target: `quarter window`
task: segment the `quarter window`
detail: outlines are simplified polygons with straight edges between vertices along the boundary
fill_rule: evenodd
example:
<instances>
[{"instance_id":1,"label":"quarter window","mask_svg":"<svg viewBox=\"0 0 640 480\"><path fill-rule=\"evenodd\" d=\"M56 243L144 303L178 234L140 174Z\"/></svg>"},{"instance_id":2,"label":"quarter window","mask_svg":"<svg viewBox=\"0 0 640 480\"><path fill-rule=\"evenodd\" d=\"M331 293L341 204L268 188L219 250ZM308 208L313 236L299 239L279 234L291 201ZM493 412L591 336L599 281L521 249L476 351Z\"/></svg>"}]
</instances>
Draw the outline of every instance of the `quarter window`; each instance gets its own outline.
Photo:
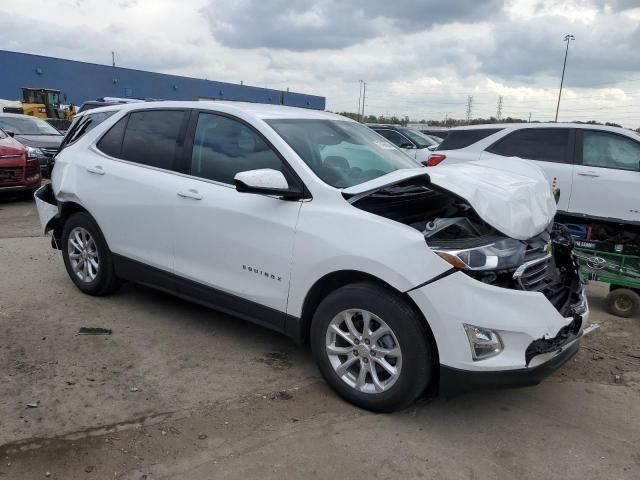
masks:
<instances>
[{"instance_id":1,"label":"quarter window","mask_svg":"<svg viewBox=\"0 0 640 480\"><path fill-rule=\"evenodd\" d=\"M640 143L620 135L597 131L583 131L582 138L582 164L586 166L599 167L638 171L640 168Z\"/></svg>"},{"instance_id":2,"label":"quarter window","mask_svg":"<svg viewBox=\"0 0 640 480\"><path fill-rule=\"evenodd\" d=\"M569 129L550 128L542 129L533 129L528 128L518 130L504 137L485 150L498 155L518 157L526 159L559 163L568 163L567 156L569 137Z\"/></svg>"},{"instance_id":3,"label":"quarter window","mask_svg":"<svg viewBox=\"0 0 640 480\"><path fill-rule=\"evenodd\" d=\"M265 141L249 127L238 121L217 114L199 113L194 139L191 163L191 175L228 184L233 184L235 175L240 172L258 169L268 169L282 170L282 163L280 159Z\"/></svg>"},{"instance_id":4,"label":"quarter window","mask_svg":"<svg viewBox=\"0 0 640 480\"><path fill-rule=\"evenodd\" d=\"M165 110L150 110L131 113L123 138L120 158L137 163L145 165L169 170L173 170L176 156L179 146L180 135L185 115L185 111Z\"/></svg>"}]
</instances>

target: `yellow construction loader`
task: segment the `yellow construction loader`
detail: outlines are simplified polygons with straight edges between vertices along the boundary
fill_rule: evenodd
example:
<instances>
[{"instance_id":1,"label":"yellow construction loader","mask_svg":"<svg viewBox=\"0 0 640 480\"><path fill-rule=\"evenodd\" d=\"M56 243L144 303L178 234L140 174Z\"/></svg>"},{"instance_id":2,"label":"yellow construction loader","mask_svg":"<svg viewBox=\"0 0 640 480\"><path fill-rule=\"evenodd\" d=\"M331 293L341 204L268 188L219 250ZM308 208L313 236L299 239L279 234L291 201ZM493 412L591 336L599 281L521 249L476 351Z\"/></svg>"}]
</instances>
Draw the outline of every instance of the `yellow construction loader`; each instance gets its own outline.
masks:
<instances>
[{"instance_id":1,"label":"yellow construction loader","mask_svg":"<svg viewBox=\"0 0 640 480\"><path fill-rule=\"evenodd\" d=\"M72 105L66 108L61 108L60 101L60 90L55 89L22 87L23 98L19 107L6 106L2 109L6 113L15 113L33 116L45 119L50 118L72 120L75 113L75 107Z\"/></svg>"}]
</instances>

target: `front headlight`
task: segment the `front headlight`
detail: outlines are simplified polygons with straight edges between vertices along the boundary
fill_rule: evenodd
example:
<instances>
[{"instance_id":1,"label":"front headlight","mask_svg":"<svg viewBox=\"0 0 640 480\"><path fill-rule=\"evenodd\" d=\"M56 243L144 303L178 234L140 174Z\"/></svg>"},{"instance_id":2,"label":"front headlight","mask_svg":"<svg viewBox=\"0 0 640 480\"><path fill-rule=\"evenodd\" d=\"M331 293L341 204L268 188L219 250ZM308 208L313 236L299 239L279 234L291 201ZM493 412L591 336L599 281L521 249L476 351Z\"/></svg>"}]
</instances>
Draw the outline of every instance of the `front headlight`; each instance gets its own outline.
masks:
<instances>
[{"instance_id":1,"label":"front headlight","mask_svg":"<svg viewBox=\"0 0 640 480\"><path fill-rule=\"evenodd\" d=\"M45 156L43 152L40 148L36 148L27 146L26 148L27 152L27 158L31 159L35 159L40 158Z\"/></svg>"},{"instance_id":2,"label":"front headlight","mask_svg":"<svg viewBox=\"0 0 640 480\"><path fill-rule=\"evenodd\" d=\"M510 238L505 238L487 245L462 249L445 248L437 247L433 249L435 253L452 265L458 269L481 271L510 269L515 268L523 263L526 248L524 243Z\"/></svg>"}]
</instances>

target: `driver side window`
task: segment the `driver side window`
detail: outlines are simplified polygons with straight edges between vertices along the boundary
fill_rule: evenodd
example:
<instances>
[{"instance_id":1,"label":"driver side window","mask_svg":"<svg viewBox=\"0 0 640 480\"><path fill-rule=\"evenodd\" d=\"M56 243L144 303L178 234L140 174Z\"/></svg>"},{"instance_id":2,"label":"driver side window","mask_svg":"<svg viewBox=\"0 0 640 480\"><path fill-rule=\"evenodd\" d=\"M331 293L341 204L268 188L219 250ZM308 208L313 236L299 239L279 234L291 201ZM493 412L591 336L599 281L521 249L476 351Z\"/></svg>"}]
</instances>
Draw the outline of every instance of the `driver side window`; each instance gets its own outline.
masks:
<instances>
[{"instance_id":1,"label":"driver side window","mask_svg":"<svg viewBox=\"0 0 640 480\"><path fill-rule=\"evenodd\" d=\"M637 171L640 170L640 143L620 135L612 134L607 132L591 131L583 131L582 160L583 165L587 166L608 168Z\"/></svg>"},{"instance_id":2,"label":"driver side window","mask_svg":"<svg viewBox=\"0 0 640 480\"><path fill-rule=\"evenodd\" d=\"M205 113L199 113L193 144L190 175L232 185L236 174L244 171L267 168L282 171L282 162L266 142L249 127L238 121L221 115Z\"/></svg>"}]
</instances>

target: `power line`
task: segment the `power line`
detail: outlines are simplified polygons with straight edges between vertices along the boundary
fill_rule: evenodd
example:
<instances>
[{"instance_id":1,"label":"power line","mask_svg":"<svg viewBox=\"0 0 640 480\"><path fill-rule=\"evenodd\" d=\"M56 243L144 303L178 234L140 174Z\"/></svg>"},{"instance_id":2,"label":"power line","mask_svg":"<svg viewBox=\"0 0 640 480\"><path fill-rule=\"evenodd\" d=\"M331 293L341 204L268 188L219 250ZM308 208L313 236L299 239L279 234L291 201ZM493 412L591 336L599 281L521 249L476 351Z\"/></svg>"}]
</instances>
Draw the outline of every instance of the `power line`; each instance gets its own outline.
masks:
<instances>
[{"instance_id":1,"label":"power line","mask_svg":"<svg viewBox=\"0 0 640 480\"><path fill-rule=\"evenodd\" d=\"M501 120L502 116L503 102L504 97L502 95L498 97L498 103L497 107L496 118L498 121Z\"/></svg>"}]
</instances>

